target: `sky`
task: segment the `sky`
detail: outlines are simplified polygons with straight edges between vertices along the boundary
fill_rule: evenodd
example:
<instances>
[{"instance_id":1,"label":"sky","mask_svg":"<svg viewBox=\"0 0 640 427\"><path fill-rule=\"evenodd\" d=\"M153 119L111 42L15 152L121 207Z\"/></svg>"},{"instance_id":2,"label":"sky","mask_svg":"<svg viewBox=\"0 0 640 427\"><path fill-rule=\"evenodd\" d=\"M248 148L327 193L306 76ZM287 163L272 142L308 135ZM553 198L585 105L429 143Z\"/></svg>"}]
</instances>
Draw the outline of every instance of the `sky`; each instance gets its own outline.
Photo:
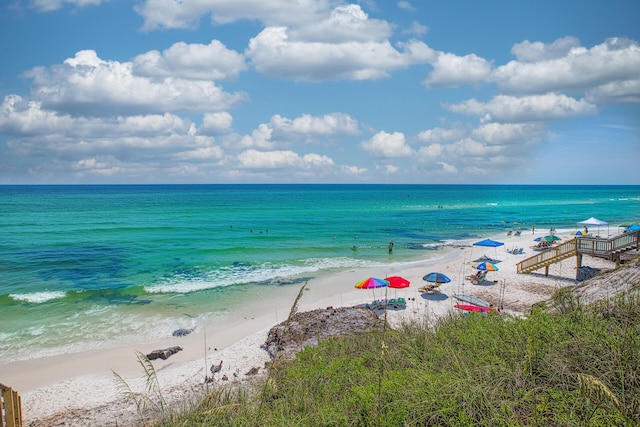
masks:
<instances>
[{"instance_id":1,"label":"sky","mask_svg":"<svg viewBox=\"0 0 640 427\"><path fill-rule=\"evenodd\" d=\"M0 6L0 184L306 183L479 184L640 184L640 1L634 0L446 0L351 0L9 0Z\"/></svg>"}]
</instances>

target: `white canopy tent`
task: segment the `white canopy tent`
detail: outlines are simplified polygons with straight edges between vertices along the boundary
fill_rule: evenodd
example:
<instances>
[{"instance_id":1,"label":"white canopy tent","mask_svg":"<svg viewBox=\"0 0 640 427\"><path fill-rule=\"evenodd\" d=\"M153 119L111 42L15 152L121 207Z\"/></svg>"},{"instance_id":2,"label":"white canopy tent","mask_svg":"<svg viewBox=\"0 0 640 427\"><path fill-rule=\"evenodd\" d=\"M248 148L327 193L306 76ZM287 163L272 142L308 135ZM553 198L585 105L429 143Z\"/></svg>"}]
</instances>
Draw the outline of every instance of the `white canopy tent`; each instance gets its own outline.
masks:
<instances>
[{"instance_id":1,"label":"white canopy tent","mask_svg":"<svg viewBox=\"0 0 640 427\"><path fill-rule=\"evenodd\" d=\"M598 235L599 233L599 228L606 225L607 227L607 234L609 234L609 231L608 222L603 221L598 219L594 217L592 217L588 219L577 223L578 226L589 227L597 227L598 229Z\"/></svg>"}]
</instances>

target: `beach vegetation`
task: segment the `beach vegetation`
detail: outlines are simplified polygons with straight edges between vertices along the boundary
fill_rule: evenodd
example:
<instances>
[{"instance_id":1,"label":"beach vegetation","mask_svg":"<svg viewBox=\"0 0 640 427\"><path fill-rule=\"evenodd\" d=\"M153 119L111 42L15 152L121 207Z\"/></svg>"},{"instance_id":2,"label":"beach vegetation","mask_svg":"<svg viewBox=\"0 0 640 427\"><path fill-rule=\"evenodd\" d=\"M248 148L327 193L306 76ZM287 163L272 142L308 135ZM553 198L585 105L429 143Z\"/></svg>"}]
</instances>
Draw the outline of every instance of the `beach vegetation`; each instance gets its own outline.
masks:
<instances>
[{"instance_id":1,"label":"beach vegetation","mask_svg":"<svg viewBox=\"0 0 640 427\"><path fill-rule=\"evenodd\" d=\"M141 352L136 351L136 358L144 373L144 391L136 391L121 375L114 371L112 371L117 388L121 396L127 401L135 404L137 416L142 422L146 419L150 413L160 420L165 420L169 418L171 413L158 380L157 373L149 358Z\"/></svg>"},{"instance_id":2,"label":"beach vegetation","mask_svg":"<svg viewBox=\"0 0 640 427\"><path fill-rule=\"evenodd\" d=\"M224 386L213 391L192 410L179 416L166 426L467 426L589 426L640 425L640 298L633 291L594 305L586 305L568 291L560 289L549 303L534 306L526 318L471 314L464 316L453 313L436 321L436 328L421 320L406 321L401 327L324 340L315 347L306 347L292 360L279 360L272 364L261 383Z\"/></svg>"}]
</instances>

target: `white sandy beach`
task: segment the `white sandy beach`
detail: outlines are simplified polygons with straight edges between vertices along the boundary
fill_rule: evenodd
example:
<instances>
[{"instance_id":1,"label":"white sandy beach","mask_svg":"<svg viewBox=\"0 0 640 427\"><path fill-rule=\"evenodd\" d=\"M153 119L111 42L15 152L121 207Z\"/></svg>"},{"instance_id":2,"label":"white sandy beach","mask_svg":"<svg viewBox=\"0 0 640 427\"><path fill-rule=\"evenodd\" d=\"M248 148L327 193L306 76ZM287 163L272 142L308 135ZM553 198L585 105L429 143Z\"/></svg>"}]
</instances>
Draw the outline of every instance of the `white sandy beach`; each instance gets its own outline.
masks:
<instances>
[{"instance_id":1,"label":"white sandy beach","mask_svg":"<svg viewBox=\"0 0 640 427\"><path fill-rule=\"evenodd\" d=\"M183 337L170 337L159 342L142 343L138 346L71 354L0 365L0 382L18 391L22 398L24 425L43 426L129 425L137 420L135 405L125 403L114 379L113 370L122 376L134 391L144 391L143 371L136 358L135 350L147 353L155 349L180 346L184 349L166 360L153 361L165 399L169 401L188 398L191 392L201 387L211 365L223 362L221 371L215 374L215 381L209 387L224 383L223 376L229 381L240 381L251 368L259 367L261 372L269 358L267 352L261 348L271 327L285 319L301 286L291 285L277 298L251 307L231 325L201 325L190 335ZM391 323L414 317L437 317L455 309L454 292L477 296L503 308L505 312L517 315L526 314L533 304L549 298L555 289L576 283L576 258L571 258L550 266L548 278L542 269L532 274L516 274L516 263L535 254L530 248L534 237L545 235L547 231L537 231L535 236L527 229L520 237L501 235L493 237L506 245L496 248L472 246L470 240L466 245L446 247L441 258L421 262L401 271L350 271L310 281L299 306L299 312L319 308L349 306L370 302L375 299L403 297L407 300L407 309L387 312ZM353 284L369 276L385 277L399 274L412 282L408 289L355 290ZM489 272L487 284L473 285L463 277L475 272L471 261L483 255L500 259L499 272ZM451 278L453 282L441 285L439 293L422 294L418 289L424 285L423 276L432 271L442 272ZM605 269L614 267L613 262L584 256L582 265ZM511 255L506 250L515 247L524 247L524 255ZM574 238L568 233L559 233L563 240ZM394 256L402 257L402 248L395 248Z\"/></svg>"}]
</instances>

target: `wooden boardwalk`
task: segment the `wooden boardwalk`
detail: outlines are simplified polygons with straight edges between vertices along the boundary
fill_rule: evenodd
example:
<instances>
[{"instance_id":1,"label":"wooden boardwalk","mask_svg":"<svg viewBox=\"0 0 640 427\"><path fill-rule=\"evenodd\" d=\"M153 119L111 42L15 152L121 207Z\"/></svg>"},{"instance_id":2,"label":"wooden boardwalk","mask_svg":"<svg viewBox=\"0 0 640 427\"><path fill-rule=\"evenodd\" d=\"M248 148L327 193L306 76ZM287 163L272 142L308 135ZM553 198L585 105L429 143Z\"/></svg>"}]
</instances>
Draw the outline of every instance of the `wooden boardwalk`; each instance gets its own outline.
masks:
<instances>
[{"instance_id":1,"label":"wooden boardwalk","mask_svg":"<svg viewBox=\"0 0 640 427\"><path fill-rule=\"evenodd\" d=\"M545 267L545 275L548 275L549 266L568 258L575 256L577 263L577 268L581 267L583 255L590 255L608 259L619 263L621 254L627 251L640 249L640 230L617 235L611 238L581 237L576 237L568 241L537 254L520 262L516 265L517 273L529 273Z\"/></svg>"}]
</instances>

